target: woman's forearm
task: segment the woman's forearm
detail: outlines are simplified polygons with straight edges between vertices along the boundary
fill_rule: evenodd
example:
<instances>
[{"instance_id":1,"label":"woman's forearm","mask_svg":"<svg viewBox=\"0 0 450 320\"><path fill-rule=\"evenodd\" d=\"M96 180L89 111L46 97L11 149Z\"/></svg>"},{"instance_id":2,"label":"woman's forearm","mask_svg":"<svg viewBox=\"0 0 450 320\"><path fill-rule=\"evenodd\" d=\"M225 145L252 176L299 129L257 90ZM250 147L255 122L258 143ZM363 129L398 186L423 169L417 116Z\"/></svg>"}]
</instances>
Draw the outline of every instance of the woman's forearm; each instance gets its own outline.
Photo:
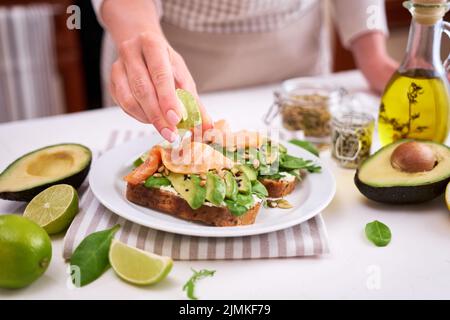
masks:
<instances>
[{"instance_id":1,"label":"woman's forearm","mask_svg":"<svg viewBox=\"0 0 450 320\"><path fill-rule=\"evenodd\" d=\"M390 57L386 49L386 38L384 34L380 32L375 31L373 32L369 32L359 36L351 42L351 49L357 65L368 81L372 89L378 92L382 91L390 78L398 66L398 63Z\"/></svg>"},{"instance_id":2,"label":"woman's forearm","mask_svg":"<svg viewBox=\"0 0 450 320\"><path fill-rule=\"evenodd\" d=\"M145 32L150 32L155 34L155 36L163 37L159 22L159 18L157 10L153 0L105 0L102 6L100 14L105 26L112 36L116 44L119 45L125 41Z\"/></svg>"}]
</instances>

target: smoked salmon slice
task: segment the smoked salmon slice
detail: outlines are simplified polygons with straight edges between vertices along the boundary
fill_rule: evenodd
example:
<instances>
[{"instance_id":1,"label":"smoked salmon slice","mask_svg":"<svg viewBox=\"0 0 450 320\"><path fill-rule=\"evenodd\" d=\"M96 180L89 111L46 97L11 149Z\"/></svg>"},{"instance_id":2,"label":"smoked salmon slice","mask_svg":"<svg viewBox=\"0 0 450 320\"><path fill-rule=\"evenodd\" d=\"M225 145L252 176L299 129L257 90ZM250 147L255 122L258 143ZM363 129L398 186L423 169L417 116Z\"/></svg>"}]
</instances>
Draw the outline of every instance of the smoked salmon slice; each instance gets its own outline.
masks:
<instances>
[{"instance_id":1,"label":"smoked salmon slice","mask_svg":"<svg viewBox=\"0 0 450 320\"><path fill-rule=\"evenodd\" d=\"M155 146L150 150L147 158L140 166L136 168L123 179L129 183L135 185L145 182L145 180L156 172L162 163L169 171L184 174L195 174L206 173L210 170L215 169L219 171L225 168L229 169L234 166L234 162L210 146L200 142L188 142L177 148L164 148L159 145Z\"/></svg>"},{"instance_id":2,"label":"smoked salmon slice","mask_svg":"<svg viewBox=\"0 0 450 320\"><path fill-rule=\"evenodd\" d=\"M147 159L139 166L126 176L125 175L124 180L131 184L136 185L142 183L149 177L155 173L158 169L160 165L161 161L161 153L162 147L156 144L149 152Z\"/></svg>"},{"instance_id":3,"label":"smoked salmon slice","mask_svg":"<svg viewBox=\"0 0 450 320\"><path fill-rule=\"evenodd\" d=\"M213 129L208 130L205 134L205 140L224 146L228 148L232 147L243 148L250 147L259 148L265 142L265 137L259 133L254 131L243 130L233 133L227 121L222 119L215 122Z\"/></svg>"},{"instance_id":4,"label":"smoked salmon slice","mask_svg":"<svg viewBox=\"0 0 450 320\"><path fill-rule=\"evenodd\" d=\"M163 164L172 172L186 174L193 174L206 173L210 170L215 169L219 171L226 168L229 169L234 166L234 162L230 159L226 157L220 152L210 146L203 143L193 141L187 144L178 149L163 149L161 156Z\"/></svg>"}]
</instances>

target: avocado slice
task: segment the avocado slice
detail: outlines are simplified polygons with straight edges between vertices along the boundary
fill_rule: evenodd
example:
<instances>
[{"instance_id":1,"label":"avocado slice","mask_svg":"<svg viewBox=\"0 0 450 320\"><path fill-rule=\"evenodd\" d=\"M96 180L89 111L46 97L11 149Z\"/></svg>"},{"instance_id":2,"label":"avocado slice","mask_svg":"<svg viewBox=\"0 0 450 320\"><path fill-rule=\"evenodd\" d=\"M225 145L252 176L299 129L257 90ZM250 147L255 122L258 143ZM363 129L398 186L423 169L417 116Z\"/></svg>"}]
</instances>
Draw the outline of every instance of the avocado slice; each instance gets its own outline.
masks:
<instances>
[{"instance_id":1,"label":"avocado slice","mask_svg":"<svg viewBox=\"0 0 450 320\"><path fill-rule=\"evenodd\" d=\"M257 179L257 171L249 166L241 164L237 166L239 171L243 172L249 179L251 181L256 181Z\"/></svg>"},{"instance_id":2,"label":"avocado slice","mask_svg":"<svg viewBox=\"0 0 450 320\"><path fill-rule=\"evenodd\" d=\"M238 185L234 176L230 171L225 171L224 178L225 183L226 187L226 192L225 197L228 199L235 200L238 193Z\"/></svg>"},{"instance_id":3,"label":"avocado slice","mask_svg":"<svg viewBox=\"0 0 450 320\"><path fill-rule=\"evenodd\" d=\"M379 202L394 204L399 204L418 203L432 200L443 193L447 184L450 180L450 148L444 145L433 142L419 141L432 149L437 159L437 164L429 171L412 173L399 170L393 167L391 163L391 156L395 149L401 144L410 140L400 140L381 149L361 164L355 175L354 180L357 187L361 193L370 199Z\"/></svg>"},{"instance_id":4,"label":"avocado slice","mask_svg":"<svg viewBox=\"0 0 450 320\"><path fill-rule=\"evenodd\" d=\"M189 92L183 89L176 89L176 93L178 98L181 102L184 108L183 112L182 119L177 125L177 129L184 129L189 130L194 127L198 126L202 124L202 119L199 105L194 96Z\"/></svg>"},{"instance_id":5,"label":"avocado slice","mask_svg":"<svg viewBox=\"0 0 450 320\"><path fill-rule=\"evenodd\" d=\"M204 203L206 198L206 189L200 185L201 178L197 175L190 175L190 177L187 175L176 173L171 172L167 177L170 181L172 185L182 198L188 202L189 206L193 209L197 209L201 207Z\"/></svg>"},{"instance_id":6,"label":"avocado slice","mask_svg":"<svg viewBox=\"0 0 450 320\"><path fill-rule=\"evenodd\" d=\"M82 184L89 171L92 158L92 153L88 147L78 144L67 143L48 146L35 150L22 156L9 165L0 175L0 199L19 201L29 201L40 192L53 185L58 184L68 184L72 186L76 189Z\"/></svg>"},{"instance_id":7,"label":"avocado slice","mask_svg":"<svg viewBox=\"0 0 450 320\"><path fill-rule=\"evenodd\" d=\"M247 175L240 171L238 172L237 172L235 177L238 187L238 192L242 193L247 194L251 193L252 187L251 181L250 180Z\"/></svg>"},{"instance_id":8,"label":"avocado slice","mask_svg":"<svg viewBox=\"0 0 450 320\"><path fill-rule=\"evenodd\" d=\"M218 175L211 172L207 172L206 189L206 199L210 202L214 204L219 206L222 205L224 199L226 194L226 187L225 183Z\"/></svg>"}]
</instances>

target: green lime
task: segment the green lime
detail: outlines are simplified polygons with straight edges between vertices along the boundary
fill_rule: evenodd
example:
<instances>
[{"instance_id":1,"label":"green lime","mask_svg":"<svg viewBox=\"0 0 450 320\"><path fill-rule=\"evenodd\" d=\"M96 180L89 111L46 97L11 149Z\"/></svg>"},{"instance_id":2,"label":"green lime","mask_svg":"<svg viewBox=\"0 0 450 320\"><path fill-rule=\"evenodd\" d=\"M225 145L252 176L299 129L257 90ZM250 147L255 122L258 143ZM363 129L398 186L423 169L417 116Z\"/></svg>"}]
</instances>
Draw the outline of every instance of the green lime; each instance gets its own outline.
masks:
<instances>
[{"instance_id":1,"label":"green lime","mask_svg":"<svg viewBox=\"0 0 450 320\"><path fill-rule=\"evenodd\" d=\"M76 191L72 186L65 184L60 184L49 187L34 197L25 209L24 216L25 217L35 222L46 230L48 234L56 234L66 229L70 224L75 216L78 212L78 196Z\"/></svg>"},{"instance_id":2,"label":"green lime","mask_svg":"<svg viewBox=\"0 0 450 320\"><path fill-rule=\"evenodd\" d=\"M44 229L32 221L17 215L10 214L8 215L0 215L0 288L21 288L30 284L42 275L46 270L51 260L52 252L52 248L50 238Z\"/></svg>"},{"instance_id":3,"label":"green lime","mask_svg":"<svg viewBox=\"0 0 450 320\"><path fill-rule=\"evenodd\" d=\"M176 92L179 99L184 107L182 119L177 125L177 129L184 129L188 130L194 127L201 125L202 119L200 109L198 104L195 98L192 94L187 91L183 89L177 89Z\"/></svg>"},{"instance_id":4,"label":"green lime","mask_svg":"<svg viewBox=\"0 0 450 320\"><path fill-rule=\"evenodd\" d=\"M166 277L172 269L173 263L172 258L157 255L129 246L117 240L113 240L110 248L109 255L110 264L116 273L123 279L133 284L140 285L148 285L156 283L160 281Z\"/></svg>"}]
</instances>

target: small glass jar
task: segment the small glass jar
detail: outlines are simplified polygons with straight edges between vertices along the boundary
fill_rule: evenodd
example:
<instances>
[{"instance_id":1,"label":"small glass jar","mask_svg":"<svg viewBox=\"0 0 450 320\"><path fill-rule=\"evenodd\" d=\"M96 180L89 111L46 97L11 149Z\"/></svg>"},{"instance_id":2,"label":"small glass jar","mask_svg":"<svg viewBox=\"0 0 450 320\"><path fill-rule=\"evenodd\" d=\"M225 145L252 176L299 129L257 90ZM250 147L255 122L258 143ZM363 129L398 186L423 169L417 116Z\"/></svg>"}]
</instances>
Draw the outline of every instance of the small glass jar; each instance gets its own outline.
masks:
<instances>
[{"instance_id":1,"label":"small glass jar","mask_svg":"<svg viewBox=\"0 0 450 320\"><path fill-rule=\"evenodd\" d=\"M284 129L293 132L298 131L302 131L305 139L311 142L321 144L330 142L332 112L337 109L345 91L338 89L330 89L321 87L307 86L303 86L300 88L293 89L288 91L284 90L274 92L275 101L264 118L266 124L269 126L277 115L281 115L281 122Z\"/></svg>"},{"instance_id":2,"label":"small glass jar","mask_svg":"<svg viewBox=\"0 0 450 320\"><path fill-rule=\"evenodd\" d=\"M344 168L356 169L363 161L369 157L371 148L373 131L374 129L374 117L368 113L362 112L350 111L352 112L342 113L333 117L331 125L332 153L333 158Z\"/></svg>"}]
</instances>

